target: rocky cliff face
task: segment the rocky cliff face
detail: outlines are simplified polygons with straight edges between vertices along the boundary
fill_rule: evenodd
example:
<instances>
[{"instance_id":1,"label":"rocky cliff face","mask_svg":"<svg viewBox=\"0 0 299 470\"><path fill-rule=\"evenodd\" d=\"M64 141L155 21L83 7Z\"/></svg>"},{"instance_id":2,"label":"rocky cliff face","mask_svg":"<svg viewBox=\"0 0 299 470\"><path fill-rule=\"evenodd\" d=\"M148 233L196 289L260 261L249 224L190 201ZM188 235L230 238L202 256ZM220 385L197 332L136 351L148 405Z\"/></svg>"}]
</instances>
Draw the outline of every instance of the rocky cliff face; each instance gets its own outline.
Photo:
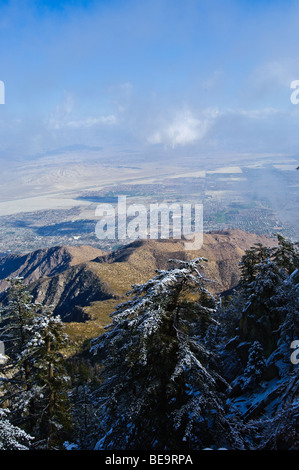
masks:
<instances>
[{"instance_id":1,"label":"rocky cliff face","mask_svg":"<svg viewBox=\"0 0 299 470\"><path fill-rule=\"evenodd\" d=\"M136 241L114 252L106 253L88 246L66 247L55 247L36 251L24 256L9 256L0 260L0 286L3 302L8 285L5 279L9 277L23 276L33 296L34 300L45 305L53 305L55 314L59 314L65 322L83 322L89 319L97 318L98 312L105 312L106 318L113 311L116 305L127 299L126 294L130 289L132 285L144 282L154 276L157 269L164 269L168 267L169 258L190 259L200 256L207 258L205 276L218 282L214 286L214 292L220 292L229 289L236 285L239 279L239 263L244 252L256 243L272 246L276 244L276 240L236 230L231 230L226 232L217 232L205 234L202 248L197 251L185 251L183 243L179 240L175 241L168 240L158 241L154 240Z\"/></svg>"}]
</instances>

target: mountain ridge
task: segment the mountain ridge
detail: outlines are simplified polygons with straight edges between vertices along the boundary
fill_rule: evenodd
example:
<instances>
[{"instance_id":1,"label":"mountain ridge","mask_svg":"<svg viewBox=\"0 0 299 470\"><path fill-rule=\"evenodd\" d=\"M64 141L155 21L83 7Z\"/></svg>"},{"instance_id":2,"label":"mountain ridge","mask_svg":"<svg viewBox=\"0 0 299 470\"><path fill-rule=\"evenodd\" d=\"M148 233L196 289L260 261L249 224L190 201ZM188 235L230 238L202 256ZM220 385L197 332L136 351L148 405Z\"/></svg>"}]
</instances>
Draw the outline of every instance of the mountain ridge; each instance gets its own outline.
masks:
<instances>
[{"instance_id":1,"label":"mountain ridge","mask_svg":"<svg viewBox=\"0 0 299 470\"><path fill-rule=\"evenodd\" d=\"M155 276L156 270L168 268L168 260L172 258L188 260L198 257L208 258L205 264L204 276L216 282L208 288L217 294L237 286L239 279L239 264L244 253L257 242L270 247L278 244L276 239L237 230L228 230L203 233L203 246L198 250L186 251L182 240L137 240L111 252L105 252L87 245L53 247L36 251L27 255L8 256L0 261L0 301L4 302L8 285L6 277L23 276L34 301L47 305L53 305L54 313L60 315L63 321L67 323L69 329L84 335L96 333L110 323L109 315L114 311L117 305L127 300L126 294L133 284L143 283Z\"/></svg>"},{"instance_id":2,"label":"mountain ridge","mask_svg":"<svg viewBox=\"0 0 299 470\"><path fill-rule=\"evenodd\" d=\"M0 293L8 288L9 284L5 279L12 277L23 277L25 285L33 282L42 277L52 276L72 266L79 264L102 254L102 251L89 245L84 245L80 246L57 246L36 250L27 254L10 254L0 259Z\"/></svg>"}]
</instances>

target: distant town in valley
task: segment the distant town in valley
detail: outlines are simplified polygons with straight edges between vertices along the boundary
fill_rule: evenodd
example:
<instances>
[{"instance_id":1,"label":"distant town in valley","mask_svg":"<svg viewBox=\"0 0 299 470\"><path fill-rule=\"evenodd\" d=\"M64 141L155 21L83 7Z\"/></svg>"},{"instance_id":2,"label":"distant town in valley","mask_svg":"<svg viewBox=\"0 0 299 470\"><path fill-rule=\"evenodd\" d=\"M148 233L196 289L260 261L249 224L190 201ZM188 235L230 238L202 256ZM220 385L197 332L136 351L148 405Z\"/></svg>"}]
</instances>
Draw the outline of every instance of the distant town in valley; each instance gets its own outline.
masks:
<instances>
[{"instance_id":1,"label":"distant town in valley","mask_svg":"<svg viewBox=\"0 0 299 470\"><path fill-rule=\"evenodd\" d=\"M116 206L118 197L125 194L128 204L141 203L148 206L153 203L203 204L203 232L217 231L234 228L258 234L271 236L278 233L296 243L299 223L296 209L299 198L299 175L296 171L296 164L298 160L294 158L280 162L276 160L257 161L238 166L228 166L201 171L197 168L192 172L180 173L158 178L153 177L147 182L146 177L127 181L118 181L112 185L110 180L107 185L102 180L100 187L84 188L72 192L75 204L64 207L17 211L0 217L0 252L2 256L12 253L26 253L42 248L60 245L89 245L109 251L131 241L129 240L99 240L95 233L95 226L99 219L95 214L96 206L105 202Z\"/></svg>"}]
</instances>

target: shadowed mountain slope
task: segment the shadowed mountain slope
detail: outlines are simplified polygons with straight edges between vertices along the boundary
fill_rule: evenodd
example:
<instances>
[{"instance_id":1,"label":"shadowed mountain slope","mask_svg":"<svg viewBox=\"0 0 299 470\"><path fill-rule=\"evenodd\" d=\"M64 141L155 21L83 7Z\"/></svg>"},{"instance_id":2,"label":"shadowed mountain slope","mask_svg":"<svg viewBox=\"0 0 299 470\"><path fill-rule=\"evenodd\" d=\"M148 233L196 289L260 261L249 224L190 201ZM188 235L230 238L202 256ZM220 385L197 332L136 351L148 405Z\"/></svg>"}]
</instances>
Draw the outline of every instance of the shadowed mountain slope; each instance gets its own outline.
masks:
<instances>
[{"instance_id":1,"label":"shadowed mountain slope","mask_svg":"<svg viewBox=\"0 0 299 470\"><path fill-rule=\"evenodd\" d=\"M24 283L28 284L41 278L47 276L51 276L64 271L70 267L92 259L102 254L102 251L90 246L81 245L83 246L57 246L49 248L40 249L28 254L22 255L9 255L0 259L0 293L9 287L9 283L6 280L7 278L24 277Z\"/></svg>"}]
</instances>

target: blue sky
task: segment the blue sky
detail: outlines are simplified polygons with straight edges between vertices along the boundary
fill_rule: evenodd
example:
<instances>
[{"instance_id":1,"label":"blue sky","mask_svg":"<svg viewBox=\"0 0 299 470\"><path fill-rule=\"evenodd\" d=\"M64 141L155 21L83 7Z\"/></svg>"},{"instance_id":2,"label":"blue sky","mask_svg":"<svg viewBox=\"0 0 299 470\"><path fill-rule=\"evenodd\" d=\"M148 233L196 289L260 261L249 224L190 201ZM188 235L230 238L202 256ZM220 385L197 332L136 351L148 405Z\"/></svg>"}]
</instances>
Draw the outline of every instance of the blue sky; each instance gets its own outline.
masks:
<instances>
[{"instance_id":1,"label":"blue sky","mask_svg":"<svg viewBox=\"0 0 299 470\"><path fill-rule=\"evenodd\" d=\"M29 158L57 149L74 145L98 146L104 148L134 148L148 153L163 148L167 156L174 152L228 152L297 154L299 147L299 107L290 102L290 82L299 78L299 6L297 1L227 0L92 0L57 1L9 0L0 2L0 78L5 84L5 104L0 106L0 158L9 161L20 158Z\"/></svg>"}]
</instances>

